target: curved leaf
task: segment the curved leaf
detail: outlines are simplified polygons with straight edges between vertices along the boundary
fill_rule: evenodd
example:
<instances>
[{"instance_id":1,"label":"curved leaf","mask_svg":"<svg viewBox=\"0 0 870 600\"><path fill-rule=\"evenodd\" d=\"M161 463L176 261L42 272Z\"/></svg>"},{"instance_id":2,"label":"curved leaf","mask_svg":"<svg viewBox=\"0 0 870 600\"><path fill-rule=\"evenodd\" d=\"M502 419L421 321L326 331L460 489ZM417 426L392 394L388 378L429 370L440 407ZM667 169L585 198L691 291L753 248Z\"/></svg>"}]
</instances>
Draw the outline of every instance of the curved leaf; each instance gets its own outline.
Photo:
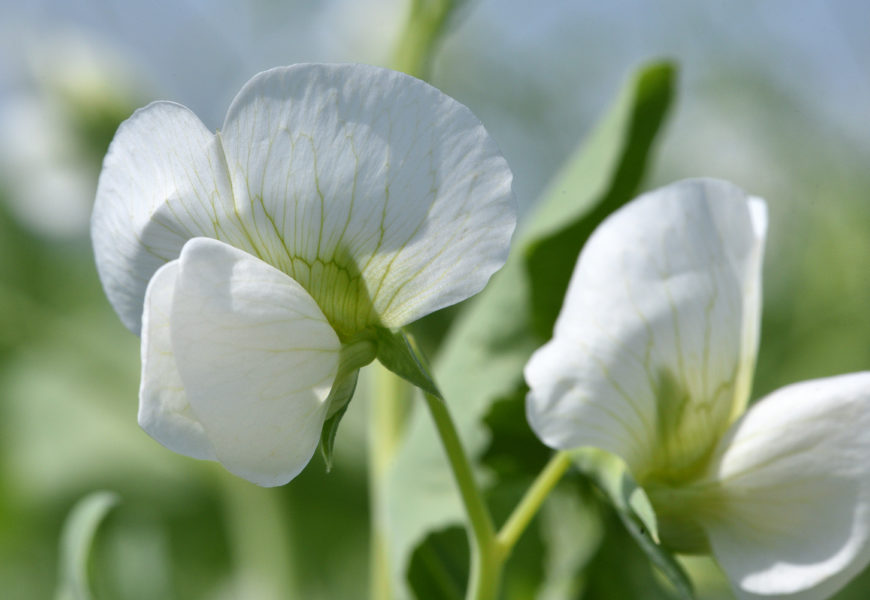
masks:
<instances>
[{"instance_id":1,"label":"curved leaf","mask_svg":"<svg viewBox=\"0 0 870 600\"><path fill-rule=\"evenodd\" d=\"M655 565L673 587L680 599L691 600L695 597L692 585L687 575L671 553L664 549L659 543L656 517L648 497L632 478L623 461L614 455L598 449L591 448L578 451L576 461L581 471L587 475L606 496L625 528L653 565Z\"/></svg>"},{"instance_id":2,"label":"curved leaf","mask_svg":"<svg viewBox=\"0 0 870 600\"><path fill-rule=\"evenodd\" d=\"M90 600L92 597L89 589L87 571L88 558L96 530L111 508L117 504L120 498L113 492L99 491L92 493L78 501L69 513L61 534L58 582L55 600Z\"/></svg>"}]
</instances>

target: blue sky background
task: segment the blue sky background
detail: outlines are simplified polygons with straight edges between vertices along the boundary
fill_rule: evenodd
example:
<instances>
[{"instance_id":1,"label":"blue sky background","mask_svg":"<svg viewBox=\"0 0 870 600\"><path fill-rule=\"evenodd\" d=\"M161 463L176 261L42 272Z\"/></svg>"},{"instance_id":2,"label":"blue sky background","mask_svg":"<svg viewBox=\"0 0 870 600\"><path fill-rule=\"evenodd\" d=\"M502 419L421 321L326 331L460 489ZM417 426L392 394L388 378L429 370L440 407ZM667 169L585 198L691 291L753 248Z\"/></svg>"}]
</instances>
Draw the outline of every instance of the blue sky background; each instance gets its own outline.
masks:
<instances>
[{"instance_id":1,"label":"blue sky background","mask_svg":"<svg viewBox=\"0 0 870 600\"><path fill-rule=\"evenodd\" d=\"M733 148L718 148L715 139L701 152L680 150L681 140L702 118L730 120L739 111L735 125L747 146L767 143L764 137L777 135L740 122L753 114L788 113L795 124L805 123L863 152L870 150L870 34L870 4L856 0L768 1L737 0L725 3L628 0L605 2L554 0L534 3L518 0L485 0L470 3L460 14L437 57L433 83L472 107L502 145L517 175L517 190L522 203L530 202L550 173L608 103L626 74L642 60L671 56L682 66L681 105L665 152L694 157L693 168L705 173L729 176L743 165L731 165L725 153L735 153ZM10 72L35 41L72 28L94 36L136 66L150 98L168 98L190 106L209 126L217 128L233 95L253 73L272 66L307 61L355 61L388 64L390 45L405 9L401 0L315 0L234 2L197 0L145 2L114 0L45 0L25 3L3 3L0 19L8 33L3 61Z\"/></svg>"}]
</instances>

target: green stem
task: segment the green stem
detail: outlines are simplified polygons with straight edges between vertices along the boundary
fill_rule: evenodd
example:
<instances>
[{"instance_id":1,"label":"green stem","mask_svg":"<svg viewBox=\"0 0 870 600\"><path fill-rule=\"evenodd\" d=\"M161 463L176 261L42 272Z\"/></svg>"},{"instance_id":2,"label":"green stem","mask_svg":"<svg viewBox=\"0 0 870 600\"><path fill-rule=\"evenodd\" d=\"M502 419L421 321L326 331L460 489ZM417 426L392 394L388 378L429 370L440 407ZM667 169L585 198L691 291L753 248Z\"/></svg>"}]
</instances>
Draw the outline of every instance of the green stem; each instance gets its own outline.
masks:
<instances>
[{"instance_id":1,"label":"green stem","mask_svg":"<svg viewBox=\"0 0 870 600\"><path fill-rule=\"evenodd\" d=\"M473 557L471 565L471 572L466 596L466 600L496 600L500 584L504 560L497 550L496 544L492 542L485 548L478 547Z\"/></svg>"},{"instance_id":2,"label":"green stem","mask_svg":"<svg viewBox=\"0 0 870 600\"><path fill-rule=\"evenodd\" d=\"M428 76L434 47L443 32L449 16L454 7L454 2L450 0L411 0L408 20L397 43L392 63L394 68L425 80Z\"/></svg>"},{"instance_id":3,"label":"green stem","mask_svg":"<svg viewBox=\"0 0 870 600\"><path fill-rule=\"evenodd\" d=\"M472 558L471 573L466 598L470 600L493 600L497 594L501 571L502 561L496 542L495 531L490 513L476 484L471 466L449 413L446 404L438 397L428 394L423 394L443 445L463 502L472 534Z\"/></svg>"},{"instance_id":4,"label":"green stem","mask_svg":"<svg viewBox=\"0 0 870 600\"><path fill-rule=\"evenodd\" d=\"M377 363L371 365L372 375L372 391L370 395L368 440L369 456L369 486L371 522L370 549L370 600L391 600L394 594L391 584L388 544L385 534L387 527L386 478L398 445L411 401L412 386Z\"/></svg>"},{"instance_id":5,"label":"green stem","mask_svg":"<svg viewBox=\"0 0 870 600\"><path fill-rule=\"evenodd\" d=\"M570 454L562 450L554 455L537 477L496 536L496 543L501 554L507 557L530 522L540 508L546 498L570 466L572 462Z\"/></svg>"},{"instance_id":6,"label":"green stem","mask_svg":"<svg viewBox=\"0 0 870 600\"><path fill-rule=\"evenodd\" d=\"M222 493L225 518L234 564L234 586L235 598L296 598L299 589L297 575L291 567L298 562L293 560L279 494L274 490L252 485L215 467L214 474Z\"/></svg>"}]
</instances>

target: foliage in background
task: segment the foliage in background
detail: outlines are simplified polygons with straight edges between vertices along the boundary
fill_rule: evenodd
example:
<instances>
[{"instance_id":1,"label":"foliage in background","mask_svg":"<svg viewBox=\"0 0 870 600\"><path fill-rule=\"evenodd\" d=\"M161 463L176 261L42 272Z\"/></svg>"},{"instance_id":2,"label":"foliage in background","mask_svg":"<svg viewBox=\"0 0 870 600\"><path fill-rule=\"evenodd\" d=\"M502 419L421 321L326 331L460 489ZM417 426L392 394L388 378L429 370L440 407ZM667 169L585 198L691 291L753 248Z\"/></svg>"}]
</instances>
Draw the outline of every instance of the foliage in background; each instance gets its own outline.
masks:
<instances>
[{"instance_id":1,"label":"foliage in background","mask_svg":"<svg viewBox=\"0 0 870 600\"><path fill-rule=\"evenodd\" d=\"M91 600L91 596L88 573L88 561L90 550L97 528L106 515L118 502L118 498L113 492L94 492L77 502L71 511L61 533L60 548L60 566L58 574L58 588L54 600Z\"/></svg>"},{"instance_id":2,"label":"foliage in background","mask_svg":"<svg viewBox=\"0 0 870 600\"><path fill-rule=\"evenodd\" d=\"M262 572L258 576L292 587L300 598L356 598L366 578L368 525L364 466L356 459L363 446L359 415L362 399L353 404L338 440L336 467L328 477L316 463L289 487L268 493L229 491L226 476L200 464L171 456L139 432L134 419L138 370L136 342L120 327L100 291L87 240L51 241L21 227L5 210L10 187L0 180L0 590L16 598L48 598L55 588L58 534L70 506L90 489L117 489L125 503L108 517L95 542L93 584L96 597L137 600L149 597L207 599L234 597L243 561L229 547L259 546L265 554L273 547L268 532L288 540L287 554L277 551L295 571L284 584L280 573ZM840 145L838 134L809 128L805 115L781 109L792 99L763 80L746 88L759 96L759 130L769 131L771 150L782 162L762 164L778 176L766 194L772 205L772 240L780 246L767 263L766 285L776 293L766 294L763 339L755 397L785 382L818 375L868 368L870 325L864 312L870 303L870 245L865 154L819 154L818 139L824 135L829 145ZM546 576L539 598L669 597L657 577L618 519L587 481L572 477L545 506L537 530L531 529L516 553L526 553L510 565L505 597L524 597L530 577ZM522 394L506 395L474 418L481 464L515 482L513 489L493 489L490 498L499 518L547 454L517 422ZM438 541L417 546L415 552L437 557L463 545L465 536L455 528L427 533ZM679 138L670 141L692 149L702 169L725 151L713 136L703 139L703 151ZM508 100L518 119L539 123L544 100L534 95L530 101ZM701 585L701 597L717 597L716 572L694 561L689 570ZM102 144L116 121L93 124L87 116L88 148ZM841 599L865 599L870 580L867 574L837 596ZM151 588L134 589L129 583L140 565L148 565ZM447 581L462 581L464 560L447 566ZM517 460L507 450L517 444L530 449ZM410 568L431 563L424 557L413 556ZM472 390L453 395L460 407ZM746 109L745 98L737 97L735 111ZM573 532L582 532L586 543L577 545ZM462 65L444 65L443 71L462 71ZM513 569L514 564L530 564L532 571ZM511 319L496 319L500 328Z\"/></svg>"}]
</instances>

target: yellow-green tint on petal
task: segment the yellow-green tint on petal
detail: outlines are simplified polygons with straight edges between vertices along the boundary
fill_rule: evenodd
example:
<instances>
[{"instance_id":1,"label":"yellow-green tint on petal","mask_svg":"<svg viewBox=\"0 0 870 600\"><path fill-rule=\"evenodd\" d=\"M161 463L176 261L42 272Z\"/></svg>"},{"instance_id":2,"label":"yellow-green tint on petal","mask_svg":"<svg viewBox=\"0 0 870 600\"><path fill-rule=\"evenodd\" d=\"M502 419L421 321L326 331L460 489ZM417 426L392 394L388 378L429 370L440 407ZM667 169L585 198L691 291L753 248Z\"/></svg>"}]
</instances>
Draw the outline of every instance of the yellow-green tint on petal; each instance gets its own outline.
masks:
<instances>
[{"instance_id":1,"label":"yellow-green tint on petal","mask_svg":"<svg viewBox=\"0 0 870 600\"><path fill-rule=\"evenodd\" d=\"M705 398L692 397L692 393L668 369L661 369L655 379L654 393L657 401L656 424L657 442L653 449L646 471L636 475L642 486L649 481L667 485L677 485L695 479L703 473L716 442L724 433L731 422L735 397L734 378L726 379Z\"/></svg>"},{"instance_id":2,"label":"yellow-green tint on petal","mask_svg":"<svg viewBox=\"0 0 870 600\"><path fill-rule=\"evenodd\" d=\"M690 482L704 471L709 456L743 404L754 358L757 335L763 229L757 226L746 193L726 182L702 179L682 181L641 196L609 217L591 236L578 261L551 341L534 354L524 371L531 390L526 402L530 425L544 442L559 449L597 446L624 458L639 485L655 483L672 486Z\"/></svg>"},{"instance_id":3,"label":"yellow-green tint on petal","mask_svg":"<svg viewBox=\"0 0 870 600\"><path fill-rule=\"evenodd\" d=\"M698 514L707 532L714 553L742 599L769 596L806 600L829 597L870 563L870 379L870 373L862 372L794 384L776 391L754 404L720 442L703 482L717 491L711 504L716 510Z\"/></svg>"},{"instance_id":4,"label":"yellow-green tint on petal","mask_svg":"<svg viewBox=\"0 0 870 600\"><path fill-rule=\"evenodd\" d=\"M424 82L401 73L370 66L305 64L268 70L250 79L233 101L220 134L212 134L187 108L163 101L140 110L120 127L104 163L91 226L98 270L109 299L128 328L138 333L145 287L159 266L176 258L187 239L207 236L241 249L291 276L312 296L343 341L373 326L396 328L477 293L505 260L516 219L510 170L492 139L468 109Z\"/></svg>"},{"instance_id":5,"label":"yellow-green tint on petal","mask_svg":"<svg viewBox=\"0 0 870 600\"><path fill-rule=\"evenodd\" d=\"M394 71L362 65L324 65L304 64L262 72L246 84L230 106L220 137L232 183L235 206L258 256L293 277L312 295L342 339L370 326L397 328L476 293L505 261L515 221L510 171L491 138L468 109L422 81Z\"/></svg>"},{"instance_id":6,"label":"yellow-green tint on petal","mask_svg":"<svg viewBox=\"0 0 870 600\"><path fill-rule=\"evenodd\" d=\"M709 518L716 513L719 498L715 484L694 483L673 487L655 483L651 483L644 488L655 512L660 539L663 546L674 552L689 554L710 553L710 543L702 523L705 515Z\"/></svg>"},{"instance_id":7,"label":"yellow-green tint on petal","mask_svg":"<svg viewBox=\"0 0 870 600\"><path fill-rule=\"evenodd\" d=\"M341 339L347 341L354 339L361 333L381 325L380 317L377 313L369 294L366 284L353 257L342 248L336 248L331 256L325 258L317 257L310 260L291 255L287 248L281 250L265 253L260 251L261 258L265 259L264 254L269 258L268 262L291 277L311 295Z\"/></svg>"}]
</instances>

